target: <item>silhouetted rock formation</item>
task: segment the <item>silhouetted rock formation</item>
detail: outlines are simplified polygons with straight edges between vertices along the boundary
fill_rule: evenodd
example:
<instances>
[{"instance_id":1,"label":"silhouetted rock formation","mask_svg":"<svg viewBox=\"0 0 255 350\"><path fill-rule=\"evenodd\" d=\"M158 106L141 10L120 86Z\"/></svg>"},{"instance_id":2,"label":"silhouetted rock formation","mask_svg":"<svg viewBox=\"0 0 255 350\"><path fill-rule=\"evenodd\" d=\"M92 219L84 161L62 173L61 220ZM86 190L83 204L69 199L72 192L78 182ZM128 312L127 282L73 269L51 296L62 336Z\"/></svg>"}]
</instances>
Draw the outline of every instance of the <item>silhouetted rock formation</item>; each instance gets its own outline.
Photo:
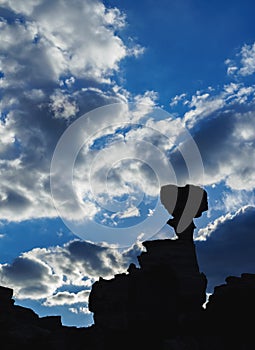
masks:
<instances>
[{"instance_id":1,"label":"silhouetted rock formation","mask_svg":"<svg viewBox=\"0 0 255 350\"><path fill-rule=\"evenodd\" d=\"M139 267L131 263L126 273L116 275L113 279L108 280L101 278L93 284L89 299L89 308L94 314L95 325L85 328L63 327L59 316L38 317L32 310L14 304L12 289L0 287L0 336L5 350L45 348L66 350L71 348L91 350L120 349L219 350L248 350L255 348L255 341L253 337L253 323L251 318L255 313L255 274L243 274L239 277L226 277L226 284L216 287L204 309L203 305L206 299L206 276L199 271L193 237L194 225L193 218L201 216L202 212L207 209L207 196L205 191L195 186L178 187L170 185L162 189L161 194L162 202L173 217L167 222L175 229L178 239L147 241L143 243L146 250L138 257ZM183 215L188 201L194 205L193 210L187 209L183 221ZM166 194L172 198L171 192L176 197L169 202Z\"/></svg>"},{"instance_id":2,"label":"silhouetted rock formation","mask_svg":"<svg viewBox=\"0 0 255 350\"><path fill-rule=\"evenodd\" d=\"M75 348L77 349L92 348L92 344L89 348L91 342L93 330L88 328L81 329L77 329L74 327L66 327L62 325L60 316L52 316L40 317L34 312L31 309L19 306L14 304L14 300L12 299L13 293L13 289L2 287L0 285L0 333L1 349L6 350L23 349L30 350L47 348L47 350L66 349L72 348L72 343L76 344ZM79 340L77 344L77 339Z\"/></svg>"},{"instance_id":3,"label":"silhouetted rock formation","mask_svg":"<svg viewBox=\"0 0 255 350\"><path fill-rule=\"evenodd\" d=\"M175 185L170 184L161 187L160 196L161 201L169 213L174 217L168 220L167 224L173 227L178 238L193 241L193 233L195 226L192 218L197 218L201 216L204 211L208 210L207 194L205 190L197 186L192 185L188 184L183 187L179 187Z\"/></svg>"},{"instance_id":4,"label":"silhouetted rock formation","mask_svg":"<svg viewBox=\"0 0 255 350\"><path fill-rule=\"evenodd\" d=\"M101 279L93 285L89 300L89 308L94 314L95 325L107 336L111 332L130 332L138 338L137 331L138 329L141 342L148 340L147 346L155 343L157 344L165 338L183 333L192 334L196 329L204 311L202 306L206 300L206 289L207 281L205 275L199 271L193 238L194 225L193 218L201 216L202 211L207 210L207 198L204 191L198 187L188 185L183 188L171 185L161 189L161 200L173 217L175 230L179 238L175 240L170 239L149 241L143 243L146 249L138 258L140 269L131 264L127 274L116 275L114 279L110 280ZM188 200L195 202L196 210L188 210L184 219L183 232L177 229ZM109 346L114 344L111 339ZM176 195L172 196L174 191Z\"/></svg>"},{"instance_id":5,"label":"silhouetted rock formation","mask_svg":"<svg viewBox=\"0 0 255 350\"><path fill-rule=\"evenodd\" d=\"M247 316L248 314L253 315L255 314L255 274L244 273L239 277L231 276L226 278L226 284L221 285L214 288L214 293L209 298L207 306L207 317L213 325L213 329L218 333L226 333L225 325L227 324L231 330L231 332L252 332L254 328L254 324Z\"/></svg>"},{"instance_id":6,"label":"silhouetted rock formation","mask_svg":"<svg viewBox=\"0 0 255 350\"><path fill-rule=\"evenodd\" d=\"M181 333L192 334L196 329L204 311L202 307L206 299L206 277L199 272L195 251L195 247L193 243L183 240L168 240L144 241L145 251L138 257L140 269L131 264L128 270L128 274L121 274L110 280L101 279L93 285L89 300L89 308L94 314L95 325L106 337L111 333L131 334L143 344L148 340L147 346L155 343L157 344L164 339ZM114 345L113 336L110 340L109 348Z\"/></svg>"}]
</instances>

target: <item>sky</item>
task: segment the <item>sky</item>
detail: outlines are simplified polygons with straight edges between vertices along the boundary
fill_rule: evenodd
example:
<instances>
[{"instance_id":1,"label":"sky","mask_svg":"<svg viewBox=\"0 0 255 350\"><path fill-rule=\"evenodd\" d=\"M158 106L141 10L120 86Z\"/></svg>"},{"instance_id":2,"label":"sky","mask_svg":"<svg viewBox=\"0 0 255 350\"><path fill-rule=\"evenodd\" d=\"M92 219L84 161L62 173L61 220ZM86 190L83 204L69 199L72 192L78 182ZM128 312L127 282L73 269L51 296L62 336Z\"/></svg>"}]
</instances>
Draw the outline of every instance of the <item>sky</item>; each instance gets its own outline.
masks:
<instances>
[{"instance_id":1,"label":"sky","mask_svg":"<svg viewBox=\"0 0 255 350\"><path fill-rule=\"evenodd\" d=\"M54 0L0 0L0 265L0 285L13 288L15 303L31 308L41 316L60 315L63 325L85 327L93 323L93 317L88 308L88 299L92 284L100 277L110 278L117 273L123 273L143 250L142 241L149 239L173 238L174 234L166 224L169 215L159 201L160 185L174 183L180 186L190 183L201 186L207 191L209 210L196 219L195 241L200 269L208 278L207 292L212 294L214 286L222 284L229 275L239 276L243 272L255 273L254 245L255 209L255 82L255 47L254 2L250 0L233 0L206 2L201 0L141 1Z\"/></svg>"}]
</instances>

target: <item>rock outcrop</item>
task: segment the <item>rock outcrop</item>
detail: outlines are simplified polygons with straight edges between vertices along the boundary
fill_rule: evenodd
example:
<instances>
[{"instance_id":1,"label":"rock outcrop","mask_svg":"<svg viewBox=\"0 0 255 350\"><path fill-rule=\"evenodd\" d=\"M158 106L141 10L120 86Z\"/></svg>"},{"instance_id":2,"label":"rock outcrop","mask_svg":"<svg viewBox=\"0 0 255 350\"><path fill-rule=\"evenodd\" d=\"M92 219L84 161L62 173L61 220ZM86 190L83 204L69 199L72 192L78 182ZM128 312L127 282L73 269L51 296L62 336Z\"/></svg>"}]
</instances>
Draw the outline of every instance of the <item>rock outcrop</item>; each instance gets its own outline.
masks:
<instances>
[{"instance_id":1,"label":"rock outcrop","mask_svg":"<svg viewBox=\"0 0 255 350\"><path fill-rule=\"evenodd\" d=\"M16 305L12 297L14 293L12 289L0 286L0 331L1 349L6 350L15 350L20 349L24 350L45 349L50 350L63 349L63 350L72 348L72 345L75 341L76 349L84 349L86 345L88 349L92 349L93 329L88 328L78 329L75 327L66 327L62 325L60 316L52 316L40 317L33 311L31 309Z\"/></svg>"},{"instance_id":2,"label":"rock outcrop","mask_svg":"<svg viewBox=\"0 0 255 350\"><path fill-rule=\"evenodd\" d=\"M58 350L74 349L99 350L117 349L200 350L248 350L255 348L252 319L255 313L255 274L244 273L239 277L230 276L226 278L226 283L215 288L205 307L207 278L199 269L193 237L194 224L192 218L201 216L202 212L207 209L207 197L205 192L188 185L183 188L169 187L164 189L163 197L169 212L174 217L167 222L175 229L178 238L143 242L145 249L138 258L139 266L131 264L125 273L119 274L109 280L101 278L93 284L89 299L89 308L94 314L94 326L79 328L62 326L60 316L39 317L30 309L15 305L12 289L0 287L0 335L4 350L44 348ZM189 192L191 188L198 208L189 212L182 226L183 230L178 230L179 225L185 205L182 201L190 199ZM169 206L164 194L175 191L176 203Z\"/></svg>"},{"instance_id":3,"label":"rock outcrop","mask_svg":"<svg viewBox=\"0 0 255 350\"><path fill-rule=\"evenodd\" d=\"M205 275L199 271L196 256L194 243L183 240L167 240L147 241L143 243L146 249L138 258L140 267L130 264L127 274L121 274L110 280L101 279L93 285L89 300L89 308L94 314L94 319L96 327L105 338L104 342L108 347L113 346L117 334L125 334L130 338L134 338L146 347L163 345L164 340L182 334L194 334L204 313L203 305L206 300L206 287L207 281ZM116 334L109 339L109 334Z\"/></svg>"},{"instance_id":4,"label":"rock outcrop","mask_svg":"<svg viewBox=\"0 0 255 350\"><path fill-rule=\"evenodd\" d=\"M129 268L127 274L121 274L110 280L101 279L93 285L89 300L89 308L94 314L95 325L105 338L104 343L106 347L114 346L114 340L117 334L131 334L135 339L148 348L163 346L165 339L177 336L179 334L193 334L201 321L204 312L203 305L206 300L206 291L207 281L205 275L199 271L193 237L194 225L193 218L201 216L202 212L207 209L207 199L206 192L198 187L189 185L182 187L170 185L161 189L161 200L173 218L167 222L175 229L178 239L172 239L148 241L142 243L146 249L138 258L139 264L138 268L132 264ZM196 209L185 211L185 203L193 199L196 203ZM178 230L179 224L183 218L182 230ZM115 335L109 339L111 332Z\"/></svg>"},{"instance_id":5,"label":"rock outcrop","mask_svg":"<svg viewBox=\"0 0 255 350\"><path fill-rule=\"evenodd\" d=\"M90 309L94 314L95 324L102 328L108 329L124 330L139 327L150 328L162 330L166 324L168 329L170 323L172 329L178 328L179 319L191 316L192 313L200 313L203 305L206 299L206 277L199 270L197 262L194 243L186 242L184 240L164 240L148 241L143 243L147 250L138 257L140 267L138 268L133 264L130 265L127 274L116 275L114 279L110 280L101 279L93 285L89 300L89 305Z\"/></svg>"},{"instance_id":6,"label":"rock outcrop","mask_svg":"<svg viewBox=\"0 0 255 350\"><path fill-rule=\"evenodd\" d=\"M207 305L207 318L216 333L226 333L226 325L228 325L228 329L234 334L247 332L251 334L253 331L254 325L250 318L246 315L255 315L255 274L247 273L243 273L240 277L230 276L226 278L226 284L221 285L214 288L214 293L209 298Z\"/></svg>"}]
</instances>

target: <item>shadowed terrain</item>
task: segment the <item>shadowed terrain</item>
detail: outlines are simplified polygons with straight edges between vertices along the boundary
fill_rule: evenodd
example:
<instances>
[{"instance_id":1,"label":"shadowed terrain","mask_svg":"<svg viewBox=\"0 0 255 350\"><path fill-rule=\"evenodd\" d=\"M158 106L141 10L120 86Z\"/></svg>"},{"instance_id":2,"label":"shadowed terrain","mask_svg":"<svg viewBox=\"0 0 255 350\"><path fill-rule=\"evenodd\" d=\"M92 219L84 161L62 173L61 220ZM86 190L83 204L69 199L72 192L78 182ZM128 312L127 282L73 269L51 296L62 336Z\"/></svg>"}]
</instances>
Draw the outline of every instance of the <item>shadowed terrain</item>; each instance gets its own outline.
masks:
<instances>
[{"instance_id":1,"label":"shadowed terrain","mask_svg":"<svg viewBox=\"0 0 255 350\"><path fill-rule=\"evenodd\" d=\"M131 264L125 273L119 274L109 280L101 278L93 284L89 299L89 309L94 315L94 325L82 328L62 326L60 316L39 317L30 309L15 305L12 289L0 287L0 329L1 341L5 344L4 349L33 349L37 347L51 349L90 349L134 349L205 350L238 349L246 350L255 348L251 319L255 311L255 274L244 273L239 277L230 276L226 278L226 283L220 286L216 286L205 307L207 279L204 273L199 270L196 253L196 248L193 238L194 225L193 218L201 216L208 208L206 191L190 184L183 187L171 185L161 188L161 201L172 217L167 222L175 231L178 239L153 240L144 242L145 251L138 256L139 266Z\"/></svg>"}]
</instances>

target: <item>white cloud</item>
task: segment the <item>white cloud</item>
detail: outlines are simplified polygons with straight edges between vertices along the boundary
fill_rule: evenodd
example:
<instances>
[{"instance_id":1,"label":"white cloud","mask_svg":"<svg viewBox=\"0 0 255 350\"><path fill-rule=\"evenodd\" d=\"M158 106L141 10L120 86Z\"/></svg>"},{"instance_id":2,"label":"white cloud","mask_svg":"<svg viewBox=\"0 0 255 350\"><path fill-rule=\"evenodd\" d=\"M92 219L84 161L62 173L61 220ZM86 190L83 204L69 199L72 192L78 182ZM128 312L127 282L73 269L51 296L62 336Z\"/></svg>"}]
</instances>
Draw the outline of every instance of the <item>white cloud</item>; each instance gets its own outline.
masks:
<instances>
[{"instance_id":1,"label":"white cloud","mask_svg":"<svg viewBox=\"0 0 255 350\"><path fill-rule=\"evenodd\" d=\"M143 95L139 95L135 96L135 102L138 104L138 109L139 108L143 107L139 105L144 105L144 108L146 108L146 112L142 112L145 114L148 110L151 110L148 108L155 106L155 102L158 98L158 93L152 90L150 91L146 91Z\"/></svg>"},{"instance_id":2,"label":"white cloud","mask_svg":"<svg viewBox=\"0 0 255 350\"><path fill-rule=\"evenodd\" d=\"M218 110L223 107L225 103L224 98L225 97L221 95L210 97L209 93L200 94L200 92L196 92L198 93L192 97L191 101L189 103L189 107L191 108L189 111L185 113L184 118L185 123L186 123L191 126L195 124L194 123L198 118L201 119L206 117L215 111Z\"/></svg>"},{"instance_id":3,"label":"white cloud","mask_svg":"<svg viewBox=\"0 0 255 350\"><path fill-rule=\"evenodd\" d=\"M133 206L133 207L128 208L127 210L122 213L118 214L118 218L122 219L124 218L135 217L140 216L140 212L138 208Z\"/></svg>"},{"instance_id":4,"label":"white cloud","mask_svg":"<svg viewBox=\"0 0 255 350\"><path fill-rule=\"evenodd\" d=\"M88 308L86 307L80 307L76 308L78 307L72 307L74 308L69 308L69 311L76 314L81 314L79 313L84 314L90 314L90 312Z\"/></svg>"},{"instance_id":5,"label":"white cloud","mask_svg":"<svg viewBox=\"0 0 255 350\"><path fill-rule=\"evenodd\" d=\"M137 188L150 196L158 196L159 185L155 176L142 164L153 165L152 170L156 169L156 174L166 166L164 157L166 151L170 156L171 164L176 172L179 183L186 182L185 174L180 174L182 167L179 162L180 155L176 157L176 146L181 138L180 131L185 120L191 128L192 134L201 154L205 172L200 174L194 179L198 184L209 185L224 181L232 190L252 190L255 186L253 152L255 132L253 118L254 103L253 101L254 87L231 83L223 87L222 91L214 92L212 88L207 93L198 92L191 100L190 105L196 108L191 113L187 112L182 120L164 115L162 119L149 118L142 127L136 128L127 131L123 134L114 135L116 128L108 131L108 135L112 134L109 141L105 142L104 151L94 150L90 155L89 148L85 147L80 159L87 160L78 162L74 174L74 182L81 199L85 197L91 199L91 194L88 189L90 184L101 206L106 205L111 197L129 195L132 200L129 204L132 208L137 201ZM142 120L144 113L150 113L150 105L145 105L145 110L138 110L137 120ZM163 182L170 182L171 171L165 171L161 178ZM102 118L102 128L96 136L99 140L105 134L104 121ZM190 145L184 142L181 147L190 149ZM122 212L127 210L126 206L122 208ZM131 158L135 160L130 162L126 159ZM175 181L173 172L171 181ZM88 167L92 161L93 168ZM141 162L134 159L143 160Z\"/></svg>"},{"instance_id":6,"label":"white cloud","mask_svg":"<svg viewBox=\"0 0 255 350\"><path fill-rule=\"evenodd\" d=\"M1 1L1 6L9 9L10 20L0 19L1 30L0 45L1 98L0 111L4 120L0 122L0 158L2 187L0 197L1 219L16 221L44 217L54 217L58 216L51 199L49 170L53 152L58 140L70 121L90 110L109 103L126 100L129 93L111 81L112 74L119 69L119 63L124 57L141 53L143 48L133 45L127 46L115 32L125 26L125 16L116 8L107 8L101 1L76 1L75 6L67 1L26 1L23 5L11 0ZM90 219L98 212L96 205L85 200L83 205ZM144 94L147 104L153 96L152 92ZM69 213L74 212L70 203ZM106 92L103 84L109 84Z\"/></svg>"},{"instance_id":7,"label":"white cloud","mask_svg":"<svg viewBox=\"0 0 255 350\"><path fill-rule=\"evenodd\" d=\"M255 72L255 43L251 44L253 45L248 45L246 44L242 47L241 52L241 63L242 65L239 71L239 74L244 76L251 75Z\"/></svg>"},{"instance_id":8,"label":"white cloud","mask_svg":"<svg viewBox=\"0 0 255 350\"><path fill-rule=\"evenodd\" d=\"M219 92L210 91L210 89L206 92L197 91L195 95L192 96L191 100L185 100L185 105L189 107L189 110L185 114L183 119L188 127L191 128L197 123L205 119L210 117L217 112L229 107L234 106L237 104L243 104L254 99L255 86L245 86L242 84L231 83L224 86L224 88Z\"/></svg>"},{"instance_id":9,"label":"white cloud","mask_svg":"<svg viewBox=\"0 0 255 350\"><path fill-rule=\"evenodd\" d=\"M241 49L239 53L237 54L235 59L228 59L224 62L227 66L227 71L228 75L237 76L241 76L245 77L254 74L255 70L255 43L251 44L244 44Z\"/></svg>"},{"instance_id":10,"label":"white cloud","mask_svg":"<svg viewBox=\"0 0 255 350\"><path fill-rule=\"evenodd\" d=\"M171 99L170 105L171 107L175 106L187 96L185 95L187 94L183 93L179 95L177 95Z\"/></svg>"},{"instance_id":11,"label":"white cloud","mask_svg":"<svg viewBox=\"0 0 255 350\"><path fill-rule=\"evenodd\" d=\"M227 59L226 58L225 63L227 67L227 74L231 76L232 75L233 75L237 72L238 68L233 60Z\"/></svg>"},{"instance_id":12,"label":"white cloud","mask_svg":"<svg viewBox=\"0 0 255 350\"><path fill-rule=\"evenodd\" d=\"M0 154L3 155L7 147L12 145L15 141L15 134L10 125L11 124L9 119L6 119L3 123L0 119Z\"/></svg>"},{"instance_id":13,"label":"white cloud","mask_svg":"<svg viewBox=\"0 0 255 350\"><path fill-rule=\"evenodd\" d=\"M130 47L127 51L128 55L138 57L142 55L145 51L145 48L137 44L138 45L134 45L131 49Z\"/></svg>"},{"instance_id":14,"label":"white cloud","mask_svg":"<svg viewBox=\"0 0 255 350\"><path fill-rule=\"evenodd\" d=\"M20 6L14 1L4 1L3 5L5 4L18 13L23 13L27 15L26 25L20 24L18 27L19 31L15 31L16 39L23 39L24 31L28 35L30 40L37 38L38 42L36 46L44 52L45 58L52 73L52 77L56 79L61 75L65 75L69 72L75 76L104 80L104 76L117 69L119 61L127 55L127 50L124 44L120 38L114 34L115 29L124 26L125 21L124 17L117 8L108 9L99 1L76 1L75 6L71 5L68 1L54 1L44 0ZM11 35L7 39L3 37L4 42L10 43L12 48L12 28L7 33ZM32 45L29 45L31 51L36 52L36 48L32 49Z\"/></svg>"},{"instance_id":15,"label":"white cloud","mask_svg":"<svg viewBox=\"0 0 255 350\"><path fill-rule=\"evenodd\" d=\"M2 0L1 3L2 5L6 5L8 6L18 13L23 13L27 15L30 15L33 10L35 6L37 6L43 2L40 0L28 0L25 2L18 2L14 0Z\"/></svg>"},{"instance_id":16,"label":"white cloud","mask_svg":"<svg viewBox=\"0 0 255 350\"><path fill-rule=\"evenodd\" d=\"M0 58L4 84L3 97L0 107L2 111L7 111L8 115L0 131L4 136L2 140L2 149L6 157L1 164L4 172L0 205L2 219L17 221L42 217L54 217L58 215L51 200L49 171L50 163L54 148L59 138L70 122L87 111L111 102L124 101L131 97L129 93L115 84L111 85L111 74L118 69L119 61L129 55L137 56L143 52L143 48L131 42L127 48L121 38L116 34L116 30L125 26L125 16L116 8L107 9L100 1L77 1L75 7L66 1L52 1L42 0L37 2L28 2L21 6L12 1L2 3L14 11L13 18L25 14L24 21L18 20L9 22L2 19L2 29ZM91 220L99 211L99 207L92 201L89 191L89 179L80 176L89 172L90 162L93 156L85 153L83 159L84 163L74 181L85 216ZM138 122L140 117L155 104L156 92L149 91L133 98L138 107L133 119ZM80 218L74 202L70 200L66 206L66 212L71 219ZM101 82L110 84L107 93L101 89ZM73 189L60 182L65 191L71 195ZM125 174L131 179L134 174L130 169ZM97 135L98 138L104 135L103 131ZM138 108L142 102L143 110ZM99 178L98 187L102 186ZM116 151L116 157L121 154ZM126 191L131 187L125 186Z\"/></svg>"},{"instance_id":17,"label":"white cloud","mask_svg":"<svg viewBox=\"0 0 255 350\"><path fill-rule=\"evenodd\" d=\"M75 101L71 101L70 96L66 94L65 94L59 89L58 88L50 97L50 98L52 102L50 105L52 111L55 118L61 118L68 119L68 118L76 116L79 111L79 109Z\"/></svg>"},{"instance_id":18,"label":"white cloud","mask_svg":"<svg viewBox=\"0 0 255 350\"><path fill-rule=\"evenodd\" d=\"M240 208L246 206L255 206L255 196L253 191L247 191L243 190L237 191L238 190L227 193L223 196L223 201L225 209L230 212L236 211Z\"/></svg>"}]
</instances>

